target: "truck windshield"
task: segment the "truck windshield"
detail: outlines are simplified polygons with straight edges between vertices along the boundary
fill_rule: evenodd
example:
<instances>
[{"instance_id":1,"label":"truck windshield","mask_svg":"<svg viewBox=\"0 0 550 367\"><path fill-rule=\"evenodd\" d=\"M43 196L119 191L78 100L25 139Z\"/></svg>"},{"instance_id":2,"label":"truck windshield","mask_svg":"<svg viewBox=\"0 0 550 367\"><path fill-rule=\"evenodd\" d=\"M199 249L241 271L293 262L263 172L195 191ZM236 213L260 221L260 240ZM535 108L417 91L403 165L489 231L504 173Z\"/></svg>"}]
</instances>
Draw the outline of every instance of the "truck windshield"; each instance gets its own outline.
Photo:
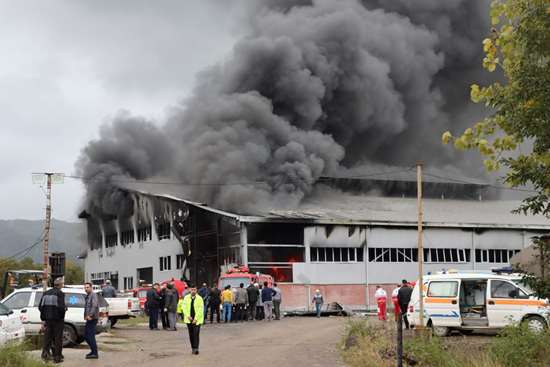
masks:
<instances>
[{"instance_id":1,"label":"truck windshield","mask_svg":"<svg viewBox=\"0 0 550 367\"><path fill-rule=\"evenodd\" d=\"M225 288L228 284L229 285L233 288L238 288L241 282L242 283L243 283L246 288L250 283L250 281L248 277L231 277L229 278L222 278L221 285L221 289Z\"/></svg>"}]
</instances>

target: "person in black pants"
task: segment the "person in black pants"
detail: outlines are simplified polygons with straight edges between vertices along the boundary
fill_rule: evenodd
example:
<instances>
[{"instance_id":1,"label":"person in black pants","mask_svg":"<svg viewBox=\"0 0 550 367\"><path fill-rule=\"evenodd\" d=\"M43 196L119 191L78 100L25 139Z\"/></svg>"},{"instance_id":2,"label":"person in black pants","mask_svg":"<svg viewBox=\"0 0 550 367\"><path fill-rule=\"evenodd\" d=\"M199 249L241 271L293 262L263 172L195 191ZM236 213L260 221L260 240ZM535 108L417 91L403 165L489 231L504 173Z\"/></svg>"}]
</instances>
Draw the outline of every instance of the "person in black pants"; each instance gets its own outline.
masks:
<instances>
[{"instance_id":1,"label":"person in black pants","mask_svg":"<svg viewBox=\"0 0 550 367\"><path fill-rule=\"evenodd\" d=\"M93 291L91 283L87 282L85 285L86 298L85 296L84 319L86 320L85 329L85 333L84 338L89 346L91 351L84 357L87 359L98 359L98 350L96 340L96 327L98 322L99 316L99 305L98 296Z\"/></svg>"},{"instance_id":2,"label":"person in black pants","mask_svg":"<svg viewBox=\"0 0 550 367\"><path fill-rule=\"evenodd\" d=\"M159 303L160 315L162 326L164 330L168 330L169 329L169 325L168 314L165 310L166 302L166 294L167 290L166 288L166 284L162 284L160 291L160 301Z\"/></svg>"},{"instance_id":3,"label":"person in black pants","mask_svg":"<svg viewBox=\"0 0 550 367\"><path fill-rule=\"evenodd\" d=\"M67 309L65 305L65 296L61 289L63 288L63 278L57 278L54 282L54 287L44 293L39 303L40 318L43 322L43 326L45 330L44 341L42 352L42 358L47 361L50 357L50 347L53 351L53 363L60 363L64 360L62 354L64 321L65 313Z\"/></svg>"},{"instance_id":4,"label":"person in black pants","mask_svg":"<svg viewBox=\"0 0 550 367\"><path fill-rule=\"evenodd\" d=\"M218 324L220 321L220 313L221 297L221 293L219 289L215 285L211 288L210 292L209 303L208 307L210 308L210 323L213 323L214 316L214 312L216 315L216 319Z\"/></svg>"},{"instance_id":5,"label":"person in black pants","mask_svg":"<svg viewBox=\"0 0 550 367\"><path fill-rule=\"evenodd\" d=\"M406 329L410 328L408 319L407 314L408 307L413 289L408 284L407 280L403 279L402 281L402 285L399 289L398 294L398 301L401 312Z\"/></svg>"},{"instance_id":6,"label":"person in black pants","mask_svg":"<svg viewBox=\"0 0 550 367\"><path fill-rule=\"evenodd\" d=\"M149 318L149 326L150 330L158 330L158 321L160 306L161 297L160 296L160 287L158 283L155 283L152 288L147 293L146 307Z\"/></svg>"},{"instance_id":7,"label":"person in black pants","mask_svg":"<svg viewBox=\"0 0 550 367\"><path fill-rule=\"evenodd\" d=\"M190 292L183 298L183 315L184 323L187 324L190 342L192 350L192 354L197 355L199 354L200 328L204 321L204 303L202 297L197 293L197 289L193 286L189 285Z\"/></svg>"}]
</instances>

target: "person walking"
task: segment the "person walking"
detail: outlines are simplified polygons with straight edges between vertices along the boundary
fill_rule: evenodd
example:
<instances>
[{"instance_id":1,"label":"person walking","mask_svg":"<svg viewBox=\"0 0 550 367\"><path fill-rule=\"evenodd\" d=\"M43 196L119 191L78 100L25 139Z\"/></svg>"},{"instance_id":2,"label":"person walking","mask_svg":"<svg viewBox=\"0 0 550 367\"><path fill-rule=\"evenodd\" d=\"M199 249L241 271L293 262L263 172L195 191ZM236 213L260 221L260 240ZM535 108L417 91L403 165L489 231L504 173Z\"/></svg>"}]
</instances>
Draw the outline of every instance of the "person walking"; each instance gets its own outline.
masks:
<instances>
[{"instance_id":1,"label":"person walking","mask_svg":"<svg viewBox=\"0 0 550 367\"><path fill-rule=\"evenodd\" d=\"M85 301L84 314L85 324L84 339L90 348L90 353L86 354L85 359L98 359L98 352L96 340L96 329L99 317L99 303L97 294L93 290L92 284L86 281L85 286L85 290L86 294Z\"/></svg>"},{"instance_id":2,"label":"person walking","mask_svg":"<svg viewBox=\"0 0 550 367\"><path fill-rule=\"evenodd\" d=\"M258 287L257 289L257 284L252 284L252 283L247 287L248 303L248 307L249 309L248 316L250 320L255 320L256 316L257 304L260 293Z\"/></svg>"},{"instance_id":3,"label":"person walking","mask_svg":"<svg viewBox=\"0 0 550 367\"><path fill-rule=\"evenodd\" d=\"M102 293L103 297L108 298L116 298L116 289L111 285L111 281L106 279L105 284L102 289Z\"/></svg>"},{"instance_id":4,"label":"person walking","mask_svg":"<svg viewBox=\"0 0 550 367\"><path fill-rule=\"evenodd\" d=\"M226 323L231 321L232 308L233 302L233 293L230 285L227 285L221 295L221 298L223 310L222 318L224 321Z\"/></svg>"},{"instance_id":5,"label":"person walking","mask_svg":"<svg viewBox=\"0 0 550 367\"><path fill-rule=\"evenodd\" d=\"M165 310L167 285L162 283L161 287L159 295L160 295L160 300L159 305L160 315L162 327L164 330L168 330L169 326L167 311L166 313Z\"/></svg>"},{"instance_id":6,"label":"person walking","mask_svg":"<svg viewBox=\"0 0 550 367\"><path fill-rule=\"evenodd\" d=\"M209 303L210 313L210 322L212 325L214 317L214 313L216 316L217 323L220 323L220 312L221 298L221 294L220 290L215 286L217 285L213 285L210 291Z\"/></svg>"},{"instance_id":7,"label":"person walking","mask_svg":"<svg viewBox=\"0 0 550 367\"><path fill-rule=\"evenodd\" d=\"M385 290L379 286L376 287L375 297L377 304L377 309L378 319L381 320L386 321L387 319L387 294Z\"/></svg>"},{"instance_id":8,"label":"person walking","mask_svg":"<svg viewBox=\"0 0 550 367\"><path fill-rule=\"evenodd\" d=\"M280 289L279 287L278 289L277 283L274 283L273 292L274 290L275 294L273 297L273 304L275 316L275 320L280 320L281 315L280 311L280 307L282 300L282 293Z\"/></svg>"},{"instance_id":9,"label":"person walking","mask_svg":"<svg viewBox=\"0 0 550 367\"><path fill-rule=\"evenodd\" d=\"M176 331L176 315L178 303L179 296L177 291L172 283L169 283L165 292L165 298L164 311L167 316L168 321L168 325L167 330Z\"/></svg>"},{"instance_id":10,"label":"person walking","mask_svg":"<svg viewBox=\"0 0 550 367\"><path fill-rule=\"evenodd\" d=\"M184 297L183 304L183 309L184 321L188 328L190 342L192 350L192 354L197 355L199 354L200 326L204 323L204 303L202 297L197 293L197 289L191 285L189 294Z\"/></svg>"},{"instance_id":11,"label":"person walking","mask_svg":"<svg viewBox=\"0 0 550 367\"><path fill-rule=\"evenodd\" d=\"M147 292L146 299L146 309L149 316L149 326L150 330L158 330L158 321L160 306L161 297L160 296L160 287L158 283L155 283L151 289Z\"/></svg>"},{"instance_id":12,"label":"person walking","mask_svg":"<svg viewBox=\"0 0 550 367\"><path fill-rule=\"evenodd\" d=\"M400 287L400 285L396 285L398 286L392 291L392 301L394 310L395 320L396 321L398 321L398 319L400 312L400 308L398 298L398 294Z\"/></svg>"},{"instance_id":13,"label":"person walking","mask_svg":"<svg viewBox=\"0 0 550 367\"><path fill-rule=\"evenodd\" d=\"M62 278L58 278L54 280L54 287L46 291L40 300L39 304L40 318L43 322L44 333L44 339L41 357L46 361L50 359L50 348L53 352L51 356L54 363L60 363L64 360L62 355L64 322L65 314L67 309L65 305L65 295L62 290L64 283Z\"/></svg>"},{"instance_id":14,"label":"person walking","mask_svg":"<svg viewBox=\"0 0 550 367\"><path fill-rule=\"evenodd\" d=\"M406 329L410 328L407 315L408 306L410 301L413 289L408 284L407 280L403 279L402 284L398 292L398 301L401 312Z\"/></svg>"},{"instance_id":15,"label":"person walking","mask_svg":"<svg viewBox=\"0 0 550 367\"><path fill-rule=\"evenodd\" d=\"M273 316L273 297L275 293L273 289L269 287L267 282L264 282L264 286L261 293L261 297L266 321L270 322L272 320Z\"/></svg>"},{"instance_id":16,"label":"person walking","mask_svg":"<svg viewBox=\"0 0 550 367\"><path fill-rule=\"evenodd\" d=\"M210 293L209 288L208 288L206 283L203 283L201 288L198 290L198 294L203 298L204 306L204 317L205 321L207 319L207 315L209 302L209 295Z\"/></svg>"},{"instance_id":17,"label":"person walking","mask_svg":"<svg viewBox=\"0 0 550 367\"><path fill-rule=\"evenodd\" d=\"M316 311L316 315L318 318L321 317L321 313L322 305L324 304L324 300L322 295L319 289L316 289L315 293L313 297L312 302L315 306Z\"/></svg>"},{"instance_id":18,"label":"person walking","mask_svg":"<svg viewBox=\"0 0 550 367\"><path fill-rule=\"evenodd\" d=\"M236 321L238 322L242 322L245 318L246 317L245 313L245 309L248 302L248 293L246 289L244 287L244 283L240 283L239 287L236 292L235 302L236 308Z\"/></svg>"},{"instance_id":19,"label":"person walking","mask_svg":"<svg viewBox=\"0 0 550 367\"><path fill-rule=\"evenodd\" d=\"M263 320L265 315L264 314L263 302L262 301L261 293L263 289L263 285L261 283L258 288L259 288L259 295L257 305L257 320Z\"/></svg>"}]
</instances>

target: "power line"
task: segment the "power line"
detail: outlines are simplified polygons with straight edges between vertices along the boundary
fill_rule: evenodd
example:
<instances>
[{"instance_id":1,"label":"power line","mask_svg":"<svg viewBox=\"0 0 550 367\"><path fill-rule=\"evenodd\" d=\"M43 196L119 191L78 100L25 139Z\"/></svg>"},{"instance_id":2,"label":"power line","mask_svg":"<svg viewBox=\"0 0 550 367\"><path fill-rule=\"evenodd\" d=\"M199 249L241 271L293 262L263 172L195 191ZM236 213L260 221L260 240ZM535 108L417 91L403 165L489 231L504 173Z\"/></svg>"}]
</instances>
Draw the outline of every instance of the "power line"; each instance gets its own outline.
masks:
<instances>
[{"instance_id":1,"label":"power line","mask_svg":"<svg viewBox=\"0 0 550 367\"><path fill-rule=\"evenodd\" d=\"M43 231L39 239L30 246L24 249L20 250L12 255L10 256L5 257L9 259L14 259L20 257L23 253L23 256L27 255L30 251L41 243L43 239L44 233L44 231Z\"/></svg>"}]
</instances>

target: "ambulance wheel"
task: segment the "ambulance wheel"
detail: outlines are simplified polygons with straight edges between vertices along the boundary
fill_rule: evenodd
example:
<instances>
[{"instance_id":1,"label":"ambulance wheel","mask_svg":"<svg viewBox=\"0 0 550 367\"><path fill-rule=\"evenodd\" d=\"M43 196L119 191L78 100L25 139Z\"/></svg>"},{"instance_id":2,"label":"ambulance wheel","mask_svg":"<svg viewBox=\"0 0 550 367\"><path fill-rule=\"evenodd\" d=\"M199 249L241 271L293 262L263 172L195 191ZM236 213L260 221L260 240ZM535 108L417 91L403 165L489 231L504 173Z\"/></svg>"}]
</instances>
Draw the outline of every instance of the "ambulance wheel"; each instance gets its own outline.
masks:
<instances>
[{"instance_id":1,"label":"ambulance wheel","mask_svg":"<svg viewBox=\"0 0 550 367\"><path fill-rule=\"evenodd\" d=\"M444 337L449 335L450 331L451 330L447 327L439 326L434 326L433 323L432 324L430 320L430 325L432 329L432 334L438 337Z\"/></svg>"},{"instance_id":2,"label":"ambulance wheel","mask_svg":"<svg viewBox=\"0 0 550 367\"><path fill-rule=\"evenodd\" d=\"M538 316L528 316L524 321L530 331L537 334L543 332L546 327L547 326L545 321L542 317Z\"/></svg>"},{"instance_id":3,"label":"ambulance wheel","mask_svg":"<svg viewBox=\"0 0 550 367\"><path fill-rule=\"evenodd\" d=\"M68 347L73 346L78 344L77 339L77 334L75 329L72 325L68 324L64 324L63 333L63 339L62 344L63 342L63 347Z\"/></svg>"}]
</instances>

